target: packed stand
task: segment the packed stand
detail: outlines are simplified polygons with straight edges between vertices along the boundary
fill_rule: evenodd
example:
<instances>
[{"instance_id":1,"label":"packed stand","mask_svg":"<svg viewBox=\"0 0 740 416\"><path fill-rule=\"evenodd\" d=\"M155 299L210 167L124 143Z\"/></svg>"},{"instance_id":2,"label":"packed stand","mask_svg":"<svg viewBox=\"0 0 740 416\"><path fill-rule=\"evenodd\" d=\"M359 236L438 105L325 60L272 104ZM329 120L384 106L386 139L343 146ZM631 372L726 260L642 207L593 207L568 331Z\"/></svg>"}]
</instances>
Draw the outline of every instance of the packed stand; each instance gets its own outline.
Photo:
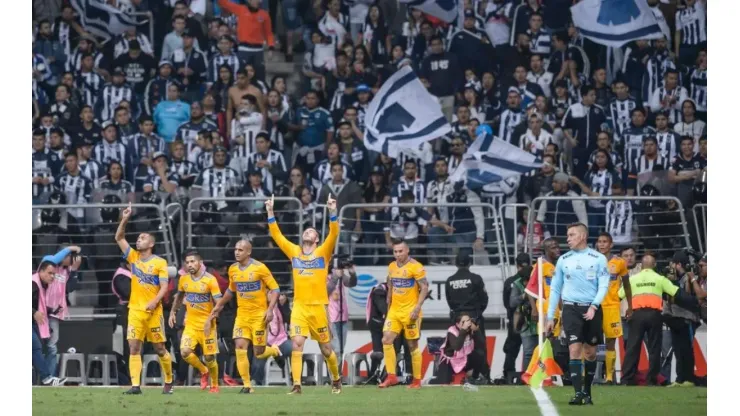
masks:
<instances>
[{"instance_id":1,"label":"packed stand","mask_svg":"<svg viewBox=\"0 0 740 416\"><path fill-rule=\"evenodd\" d=\"M506 236L504 242L520 251L550 236L564 236L566 225L578 221L588 225L592 237L608 230L617 244L668 252L685 245L684 217L694 247L705 231L693 222L692 207L706 203L707 97L706 4L697 0L666 3L647 0L664 30L665 39L633 42L616 50L590 42L572 25L568 0L466 1L460 28L394 1L207 1L205 16L193 13L186 1L111 0L126 12L151 12L155 37L150 40L146 24L104 41L88 33L66 1L60 11L34 9L32 173L33 204L127 203L181 204L181 211L151 212L147 225L162 230L175 258L187 244L199 246L217 269L231 262L233 243L245 235L266 253L261 258L283 259L270 248L263 202L235 197L285 197L276 209L289 237L310 226L325 230L324 202L331 193L337 200L343 218L342 249L352 252L359 265L383 264L389 257L391 239L405 239L414 253L440 265L450 262L451 243L475 254L476 265L502 262L500 229ZM453 133L391 158L364 147L364 113L383 82L405 65L412 66L451 122ZM476 193L448 180L481 130L533 153L546 162L540 170L491 184ZM79 245L94 244L95 229L116 213L77 208L67 210L69 221L47 209L36 220L36 227L59 228L59 236ZM675 196L680 202L537 200L541 196ZM192 204L192 224L180 224L188 218L188 201L198 197L225 198ZM282 62L296 66L288 75L273 73L270 68ZM390 209L361 205L393 203Z\"/></svg>"}]
</instances>

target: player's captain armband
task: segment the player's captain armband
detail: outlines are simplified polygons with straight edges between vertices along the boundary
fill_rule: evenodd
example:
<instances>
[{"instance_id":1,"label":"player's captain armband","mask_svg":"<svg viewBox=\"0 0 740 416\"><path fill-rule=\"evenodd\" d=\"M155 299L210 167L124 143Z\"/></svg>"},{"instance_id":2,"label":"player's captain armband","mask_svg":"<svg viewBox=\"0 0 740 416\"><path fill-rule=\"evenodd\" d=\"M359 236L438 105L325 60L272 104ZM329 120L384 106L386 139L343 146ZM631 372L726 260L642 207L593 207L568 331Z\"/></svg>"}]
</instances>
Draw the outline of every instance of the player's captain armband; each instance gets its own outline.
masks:
<instances>
[{"instance_id":1,"label":"player's captain armband","mask_svg":"<svg viewBox=\"0 0 740 416\"><path fill-rule=\"evenodd\" d=\"M275 217L271 217L267 219L267 222L270 224L277 222L276 221Z\"/></svg>"},{"instance_id":2,"label":"player's captain armband","mask_svg":"<svg viewBox=\"0 0 740 416\"><path fill-rule=\"evenodd\" d=\"M337 221L337 216L335 215L331 215L330 217L330 221L335 222Z\"/></svg>"}]
</instances>

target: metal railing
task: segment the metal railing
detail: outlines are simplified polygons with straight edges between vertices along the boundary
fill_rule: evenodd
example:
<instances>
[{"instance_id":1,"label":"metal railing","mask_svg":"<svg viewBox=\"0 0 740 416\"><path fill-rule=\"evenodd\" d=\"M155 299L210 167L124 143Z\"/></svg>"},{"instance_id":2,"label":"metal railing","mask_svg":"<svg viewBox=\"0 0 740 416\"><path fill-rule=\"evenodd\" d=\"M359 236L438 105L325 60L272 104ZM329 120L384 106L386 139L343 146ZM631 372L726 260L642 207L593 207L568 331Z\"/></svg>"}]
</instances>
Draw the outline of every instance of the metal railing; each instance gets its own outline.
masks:
<instances>
[{"instance_id":1,"label":"metal railing","mask_svg":"<svg viewBox=\"0 0 740 416\"><path fill-rule=\"evenodd\" d=\"M702 204L695 204L692 210L696 232L696 238L699 248L698 246L700 252L705 252L708 244L707 239L707 204L706 203Z\"/></svg>"},{"instance_id":2,"label":"metal railing","mask_svg":"<svg viewBox=\"0 0 740 416\"><path fill-rule=\"evenodd\" d=\"M424 244L417 241L406 241L416 258L433 257L438 262L451 261L452 251L448 250L451 246L459 247L469 242L471 253L474 257L475 264L489 265L490 248L496 250L493 254L501 253L503 249L499 237L494 241L484 242L484 252L477 253L472 250L477 230L471 231L464 234L444 233L435 233L430 239L428 234L423 231L424 225L417 225L418 235L429 239ZM335 248L335 252L342 250L352 253L355 259L374 260L375 254L371 252L378 248L378 262L386 257L389 263L392 259L388 248L387 237L385 228L392 228L396 224L391 220L360 220L361 233L357 233L353 230L341 229L339 241ZM497 215L496 210L491 203L446 203L442 204L434 203L399 203L395 204L369 203L367 204L347 204L340 208L338 218L341 227L346 219L354 222L354 218L349 218L345 215L348 209L377 208L383 208L387 211L398 209L431 208L486 208L490 210L495 224ZM455 243L443 242L431 242L435 240L446 240L451 236ZM379 223L383 225L382 231L377 231ZM380 242L367 243L368 237L371 241L380 240ZM429 232L433 228L438 228L428 224ZM394 232L390 230L387 234L393 237ZM392 218L392 214L388 212L387 218ZM420 254L428 249L430 253ZM484 225L486 218L482 218ZM370 261L368 265L375 262Z\"/></svg>"},{"instance_id":3,"label":"metal railing","mask_svg":"<svg viewBox=\"0 0 740 416\"><path fill-rule=\"evenodd\" d=\"M84 261L80 271L80 277L77 290L70 295L71 305L86 310L85 314L100 312L111 312L117 302L111 291L111 281L114 273L121 263L121 252L115 240L115 233L118 227L118 222L104 222L100 215L100 209L104 208L125 209L129 204L113 204L92 203L86 204L51 205L36 205L32 207L32 260L35 267L43 256L57 252L62 244L80 245ZM168 230L168 221L162 206L153 204L132 204L133 211L126 230L126 239L132 247L140 232L153 233L156 238L155 253L173 265L176 257L173 250L172 237ZM59 211L59 222L43 222L41 213L50 210ZM76 217L70 216L69 212L83 215Z\"/></svg>"},{"instance_id":4,"label":"metal railing","mask_svg":"<svg viewBox=\"0 0 740 416\"><path fill-rule=\"evenodd\" d=\"M184 243L185 235L183 207L180 203L174 202L165 206L164 210L167 217L167 224L172 236L173 248L173 253L181 253L185 248ZM177 261L178 266L180 265L179 256L175 256ZM177 226L177 235L175 235L175 226ZM176 242L180 244L173 244Z\"/></svg>"},{"instance_id":5,"label":"metal railing","mask_svg":"<svg viewBox=\"0 0 740 416\"><path fill-rule=\"evenodd\" d=\"M523 247L519 247L519 242L517 230L518 220L517 210L520 208L530 209L529 205L522 203L506 203L499 206L498 218L501 219L501 225L506 218L505 213L507 207L515 210L513 235L511 235L513 241L510 242L503 226L499 228L504 246L508 248L509 244L513 242L513 248L514 258L509 258L509 250L504 250L504 262L507 264L514 264L516 255L521 251L527 252L527 238L523 239Z\"/></svg>"},{"instance_id":6,"label":"metal railing","mask_svg":"<svg viewBox=\"0 0 740 416\"><path fill-rule=\"evenodd\" d=\"M680 201L676 197L666 196L650 197L628 196L594 197L570 196L551 196L534 198L530 209L527 227L527 234L531 239L536 222L543 226L547 235L559 238L562 246L565 242L567 224L584 220L573 210L559 211L559 204L553 210L549 203L566 202L578 202L583 203L581 214L586 215L585 219L589 227L589 243L593 243L600 232L605 230L608 221L617 219L621 222L611 222L618 225L617 232L612 232L615 246L633 246L640 253L648 250L663 258L671 257L675 250L691 247L690 237L683 208ZM622 211L616 210L612 217L608 217L604 209L597 208L590 203L611 201L630 201L631 216L618 216ZM533 257L535 247L529 246L529 252ZM676 205L670 206L670 201Z\"/></svg>"}]
</instances>

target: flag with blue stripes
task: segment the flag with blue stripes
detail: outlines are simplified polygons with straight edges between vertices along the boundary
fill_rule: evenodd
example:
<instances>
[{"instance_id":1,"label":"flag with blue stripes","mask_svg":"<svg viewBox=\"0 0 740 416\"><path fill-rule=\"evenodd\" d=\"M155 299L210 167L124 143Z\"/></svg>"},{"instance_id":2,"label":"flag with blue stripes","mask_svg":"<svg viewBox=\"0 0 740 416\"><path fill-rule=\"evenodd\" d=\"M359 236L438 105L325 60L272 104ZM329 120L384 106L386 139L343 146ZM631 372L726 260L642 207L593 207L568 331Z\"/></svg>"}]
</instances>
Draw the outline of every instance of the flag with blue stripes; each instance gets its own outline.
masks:
<instances>
[{"instance_id":1,"label":"flag with blue stripes","mask_svg":"<svg viewBox=\"0 0 740 416\"><path fill-rule=\"evenodd\" d=\"M107 4L103 1L99 0L71 0L71 4L79 16L81 25L88 31L94 35L103 38L107 40L114 36L124 33L127 29L139 25L137 18Z\"/></svg>"},{"instance_id":2,"label":"flag with blue stripes","mask_svg":"<svg viewBox=\"0 0 740 416\"><path fill-rule=\"evenodd\" d=\"M448 23L452 23L458 16L458 0L400 0L400 2L405 4L410 8L415 8L420 10L425 13L440 19Z\"/></svg>"},{"instance_id":3,"label":"flag with blue stripes","mask_svg":"<svg viewBox=\"0 0 740 416\"><path fill-rule=\"evenodd\" d=\"M615 47L619 47L631 41L641 39L660 39L663 34L657 21L645 0L583 0L570 8L574 24L579 30L582 35L599 44Z\"/></svg>"},{"instance_id":4,"label":"flag with blue stripes","mask_svg":"<svg viewBox=\"0 0 740 416\"><path fill-rule=\"evenodd\" d=\"M405 66L390 77L382 86L371 102L365 114L365 123L366 129L365 144L368 149L396 158L401 150L418 148L420 144L443 136L450 132L451 128L443 113L436 97L430 94L410 67Z\"/></svg>"},{"instance_id":5,"label":"flag with blue stripes","mask_svg":"<svg viewBox=\"0 0 740 416\"><path fill-rule=\"evenodd\" d=\"M455 183L464 180L467 188L471 190L479 189L488 184L499 182L510 177L524 174L541 167L542 163L535 155L494 137L489 134L481 134L472 144L464 156L460 166L450 177L450 182Z\"/></svg>"}]
</instances>

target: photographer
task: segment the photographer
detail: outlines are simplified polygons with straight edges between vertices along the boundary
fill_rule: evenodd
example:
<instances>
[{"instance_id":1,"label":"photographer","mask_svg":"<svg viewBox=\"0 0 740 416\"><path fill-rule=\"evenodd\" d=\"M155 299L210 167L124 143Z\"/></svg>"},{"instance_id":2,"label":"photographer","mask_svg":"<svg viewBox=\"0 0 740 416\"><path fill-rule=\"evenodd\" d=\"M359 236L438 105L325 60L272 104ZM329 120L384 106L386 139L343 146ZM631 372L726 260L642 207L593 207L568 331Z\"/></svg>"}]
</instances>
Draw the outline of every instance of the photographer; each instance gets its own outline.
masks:
<instances>
[{"instance_id":1,"label":"photographer","mask_svg":"<svg viewBox=\"0 0 740 416\"><path fill-rule=\"evenodd\" d=\"M58 266L54 275L54 280L47 286L45 299L48 313L48 323L50 331L50 336L47 346L47 353L45 358L51 375L56 377L57 369L57 360L56 356L58 352L57 344L58 344L60 332L59 328L60 320L66 320L69 316L67 301L67 295L76 289L78 280L78 275L77 271L80 267L82 263L81 248L77 246L69 246L56 253L53 257L57 262Z\"/></svg>"},{"instance_id":2,"label":"photographer","mask_svg":"<svg viewBox=\"0 0 740 416\"><path fill-rule=\"evenodd\" d=\"M700 325L699 309L694 297L694 305L689 304L679 305L671 301L664 302L663 309L663 320L670 330L673 352L676 358L676 375L675 386L693 387L695 385L693 340L695 331ZM691 266L688 251L681 250L675 253L669 266L670 270L669 279L686 294L695 297L697 294L692 286L695 279L695 271L688 271Z\"/></svg>"},{"instance_id":3,"label":"photographer","mask_svg":"<svg viewBox=\"0 0 740 416\"><path fill-rule=\"evenodd\" d=\"M516 359L519 354L522 343L522 338L520 332L514 329L514 316L517 311L521 312L522 305L514 305L510 303L511 298L515 288L520 284L526 287L532 270L530 258L528 254L524 253L520 253L516 258L517 273L505 280L503 287L503 303L507 313L507 335L503 349L506 356L504 362L503 375L505 379L509 380L512 375L516 372Z\"/></svg>"},{"instance_id":4,"label":"photographer","mask_svg":"<svg viewBox=\"0 0 740 416\"><path fill-rule=\"evenodd\" d=\"M480 332L485 336L483 313L487 307L489 299L483 280L481 276L470 272L469 268L472 263L472 259L469 253L461 251L456 258L457 272L447 279L445 285L445 295L450 310L451 320L456 321L457 315L464 312L477 322Z\"/></svg>"},{"instance_id":5,"label":"photographer","mask_svg":"<svg viewBox=\"0 0 740 416\"><path fill-rule=\"evenodd\" d=\"M441 384L450 384L455 374L466 372L466 383L475 383L473 379L475 373L485 374L489 371L486 359L486 350L480 347L485 345L485 340L477 325L467 312L461 312L458 317L455 324L448 328L445 340L442 346L438 374L437 378Z\"/></svg>"},{"instance_id":6,"label":"photographer","mask_svg":"<svg viewBox=\"0 0 740 416\"><path fill-rule=\"evenodd\" d=\"M521 338L521 344L523 348L523 360L525 367L532 359L534 350L538 343L538 336L537 331L538 321L532 318L538 315L532 311L532 305L525 291L525 287L528 282L527 278L522 276L523 272L527 271L531 273L532 268L528 263L523 268L518 275L522 277L512 282L510 290L510 296L507 303L510 309L514 311L511 325L514 332L518 333ZM523 263L529 257L525 254L520 254L517 261ZM514 358L515 359L519 352L517 348Z\"/></svg>"},{"instance_id":7,"label":"photographer","mask_svg":"<svg viewBox=\"0 0 740 416\"><path fill-rule=\"evenodd\" d=\"M329 273L327 279L327 289L329 296L329 305L328 307L332 333L332 347L338 352L340 357L343 356L347 335L347 324L349 317L346 292L345 287L353 287L357 285L357 276L355 267L347 254L337 254L329 266Z\"/></svg>"}]
</instances>

